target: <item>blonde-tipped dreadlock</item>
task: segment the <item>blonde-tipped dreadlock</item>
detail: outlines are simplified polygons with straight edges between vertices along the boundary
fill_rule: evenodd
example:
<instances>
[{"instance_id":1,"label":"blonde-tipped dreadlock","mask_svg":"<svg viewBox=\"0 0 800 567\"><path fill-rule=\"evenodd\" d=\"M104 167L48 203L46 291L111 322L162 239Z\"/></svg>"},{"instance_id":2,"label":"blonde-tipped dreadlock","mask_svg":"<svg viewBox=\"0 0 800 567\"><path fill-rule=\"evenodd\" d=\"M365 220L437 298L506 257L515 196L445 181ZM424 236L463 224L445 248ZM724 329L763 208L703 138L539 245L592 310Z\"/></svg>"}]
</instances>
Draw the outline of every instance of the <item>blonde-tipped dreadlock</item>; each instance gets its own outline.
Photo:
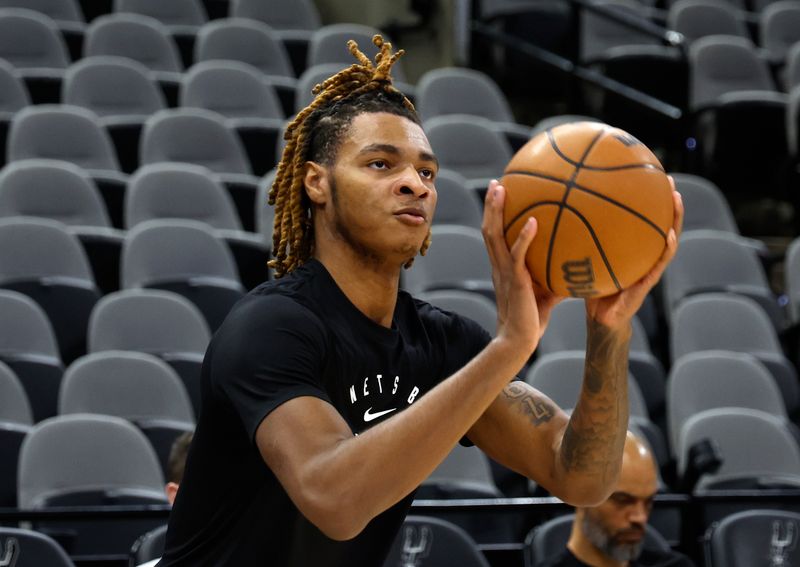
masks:
<instances>
[{"instance_id":1,"label":"blonde-tipped dreadlock","mask_svg":"<svg viewBox=\"0 0 800 567\"><path fill-rule=\"evenodd\" d=\"M364 112L388 112L404 116L419 124L419 119L411 102L392 85L391 68L404 53L403 49L391 54L391 45L377 34L372 41L379 49L374 64L351 39L346 45L358 62L313 87L312 93L317 96L287 127L284 137L286 143L269 196L269 204L275 206L275 219L273 231L273 253L275 257L268 265L275 270L275 277L281 277L306 262L313 254L314 238L310 206L304 188L305 165L308 160L331 165L341 136L355 116ZM430 243L429 233L419 252L424 255Z\"/></svg>"}]
</instances>

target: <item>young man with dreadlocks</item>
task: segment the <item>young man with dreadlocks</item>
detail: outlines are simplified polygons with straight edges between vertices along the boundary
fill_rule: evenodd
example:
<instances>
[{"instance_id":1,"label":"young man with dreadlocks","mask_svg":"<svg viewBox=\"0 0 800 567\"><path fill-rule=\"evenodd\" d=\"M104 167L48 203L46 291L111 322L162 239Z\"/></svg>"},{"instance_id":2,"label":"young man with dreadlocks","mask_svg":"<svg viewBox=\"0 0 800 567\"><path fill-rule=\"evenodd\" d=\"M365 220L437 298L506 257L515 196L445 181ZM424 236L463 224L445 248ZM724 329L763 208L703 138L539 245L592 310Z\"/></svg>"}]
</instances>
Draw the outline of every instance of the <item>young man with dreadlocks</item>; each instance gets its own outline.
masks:
<instances>
[{"instance_id":1,"label":"young man with dreadlocks","mask_svg":"<svg viewBox=\"0 0 800 567\"><path fill-rule=\"evenodd\" d=\"M259 286L234 308L211 341L203 366L203 404L181 487L170 520L163 566L379 567L403 521L417 487L461 440L475 444L496 460L533 479L555 495L575 505L590 506L605 500L618 477L627 426L627 355L631 319L677 249L680 212L661 263L637 285L611 298L587 300L587 362L582 393L570 419L549 398L514 378L533 353L557 299L535 288L523 259L537 229L532 219L510 250L504 241L502 223L504 188L493 180L488 189L483 230L492 266L499 315L495 339L471 321L416 300L398 288L401 270L427 249L436 198L437 162L410 102L391 86L390 68L402 52L392 55L390 46L375 37L379 51L374 64L351 44L357 63L314 88L317 98L286 128L287 143L270 196L276 212L273 267L277 279Z\"/></svg>"}]
</instances>

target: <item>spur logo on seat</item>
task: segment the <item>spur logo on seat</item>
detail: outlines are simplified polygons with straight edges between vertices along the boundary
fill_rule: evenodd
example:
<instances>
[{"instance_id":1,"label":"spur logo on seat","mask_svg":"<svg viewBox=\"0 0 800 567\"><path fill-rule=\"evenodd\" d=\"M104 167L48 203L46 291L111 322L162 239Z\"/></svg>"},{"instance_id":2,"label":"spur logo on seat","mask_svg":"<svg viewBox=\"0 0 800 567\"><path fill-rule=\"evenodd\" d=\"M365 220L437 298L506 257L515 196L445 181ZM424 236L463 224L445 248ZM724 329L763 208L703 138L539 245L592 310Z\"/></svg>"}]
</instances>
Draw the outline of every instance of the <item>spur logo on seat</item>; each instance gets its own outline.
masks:
<instances>
[{"instance_id":1,"label":"spur logo on seat","mask_svg":"<svg viewBox=\"0 0 800 567\"><path fill-rule=\"evenodd\" d=\"M777 520L772 523L772 533L769 556L770 562L769 567L788 567L791 565L790 552L795 549L797 544L796 537L796 524L790 521L784 522Z\"/></svg>"},{"instance_id":2,"label":"spur logo on seat","mask_svg":"<svg viewBox=\"0 0 800 567\"><path fill-rule=\"evenodd\" d=\"M20 549L18 540L12 537L6 539L4 544L1 540L0 543L0 567L15 567L16 564L19 557Z\"/></svg>"},{"instance_id":3,"label":"spur logo on seat","mask_svg":"<svg viewBox=\"0 0 800 567\"><path fill-rule=\"evenodd\" d=\"M404 526L404 532L403 547L401 559L401 567L420 567L424 558L428 556L433 539L433 535L431 529L427 526L420 526L418 529L413 526Z\"/></svg>"}]
</instances>

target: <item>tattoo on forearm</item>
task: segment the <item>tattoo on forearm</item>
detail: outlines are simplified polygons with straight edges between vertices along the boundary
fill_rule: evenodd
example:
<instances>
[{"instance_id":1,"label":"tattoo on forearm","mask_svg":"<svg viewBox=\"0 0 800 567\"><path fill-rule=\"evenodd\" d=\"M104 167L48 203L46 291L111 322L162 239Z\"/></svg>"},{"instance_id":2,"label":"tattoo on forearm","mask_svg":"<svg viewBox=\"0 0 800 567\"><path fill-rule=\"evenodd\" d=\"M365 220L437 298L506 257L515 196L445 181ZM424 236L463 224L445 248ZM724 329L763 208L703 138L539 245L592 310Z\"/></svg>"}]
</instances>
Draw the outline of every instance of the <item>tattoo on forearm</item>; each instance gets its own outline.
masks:
<instances>
[{"instance_id":1,"label":"tattoo on forearm","mask_svg":"<svg viewBox=\"0 0 800 567\"><path fill-rule=\"evenodd\" d=\"M595 474L604 478L617 469L624 444L628 416L627 377L627 342L604 327L594 322L590 322L587 344L583 396L579 401L566 428L561 446L561 461L567 471Z\"/></svg>"},{"instance_id":2,"label":"tattoo on forearm","mask_svg":"<svg viewBox=\"0 0 800 567\"><path fill-rule=\"evenodd\" d=\"M518 383L512 383L504 388L503 393L509 401L513 401L522 412L529 416L533 425L538 426L551 420L555 413L553 406L533 393L528 389Z\"/></svg>"}]
</instances>

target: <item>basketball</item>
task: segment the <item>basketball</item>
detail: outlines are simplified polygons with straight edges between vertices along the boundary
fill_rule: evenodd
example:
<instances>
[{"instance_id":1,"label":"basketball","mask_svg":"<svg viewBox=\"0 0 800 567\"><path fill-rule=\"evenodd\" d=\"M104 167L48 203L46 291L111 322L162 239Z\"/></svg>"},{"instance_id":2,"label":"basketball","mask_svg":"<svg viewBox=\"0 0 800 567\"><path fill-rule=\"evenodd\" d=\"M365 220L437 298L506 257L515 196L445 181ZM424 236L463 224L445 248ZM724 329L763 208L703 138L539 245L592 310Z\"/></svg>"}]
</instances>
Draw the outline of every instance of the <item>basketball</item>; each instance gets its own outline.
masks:
<instances>
[{"instance_id":1,"label":"basketball","mask_svg":"<svg viewBox=\"0 0 800 567\"><path fill-rule=\"evenodd\" d=\"M628 133L605 124L592 122L575 122L554 127L534 137L516 153L507 166L501 181L507 191L504 209L504 229L506 240L511 246L530 215L538 220L538 233L527 252L526 263L534 281L557 295L588 298L611 295L635 283L651 270L665 249L667 235L673 223L672 187L659 160L646 146Z\"/></svg>"}]
</instances>

